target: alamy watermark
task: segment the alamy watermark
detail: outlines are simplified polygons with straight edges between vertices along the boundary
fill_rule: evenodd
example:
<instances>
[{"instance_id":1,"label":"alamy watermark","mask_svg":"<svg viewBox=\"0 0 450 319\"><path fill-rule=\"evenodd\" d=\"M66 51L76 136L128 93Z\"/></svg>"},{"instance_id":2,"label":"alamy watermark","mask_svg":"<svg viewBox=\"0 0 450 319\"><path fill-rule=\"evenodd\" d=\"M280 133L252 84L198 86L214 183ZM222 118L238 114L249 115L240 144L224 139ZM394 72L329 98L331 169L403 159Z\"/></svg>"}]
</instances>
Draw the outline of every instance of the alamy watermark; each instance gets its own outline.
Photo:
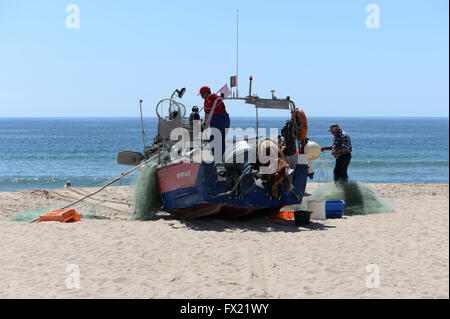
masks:
<instances>
[{"instance_id":1,"label":"alamy watermark","mask_svg":"<svg viewBox=\"0 0 450 319\"><path fill-rule=\"evenodd\" d=\"M68 4L65 9L65 12L70 14L66 16L65 23L65 24L68 29L79 29L80 27L80 10L78 5L74 4Z\"/></svg>"},{"instance_id":2,"label":"alamy watermark","mask_svg":"<svg viewBox=\"0 0 450 319\"><path fill-rule=\"evenodd\" d=\"M68 264L66 267L66 273L70 273L69 274L66 278L65 282L67 290L68 289L79 289L80 287L80 269L78 265L74 264Z\"/></svg>"},{"instance_id":3,"label":"alamy watermark","mask_svg":"<svg viewBox=\"0 0 450 319\"><path fill-rule=\"evenodd\" d=\"M366 27L370 29L376 29L380 28L380 9L378 5L374 4L368 4L366 7L366 13L370 14L366 17L365 23Z\"/></svg>"},{"instance_id":4,"label":"alamy watermark","mask_svg":"<svg viewBox=\"0 0 450 319\"><path fill-rule=\"evenodd\" d=\"M171 161L176 161L200 163L202 162L211 163L249 163L253 164L257 162L262 164L259 168L260 174L272 174L277 171L279 155L282 151L279 145L279 137L277 128L270 128L269 138L265 138L267 131L265 128L260 128L257 133L254 128L248 128L244 130L241 128L231 128L225 130L225 134L228 138L232 137L235 142L223 149L225 143L222 143L224 137L219 129L211 127L201 130L201 121L197 120L193 122L192 136L186 128L182 127L178 127L172 130L170 134L170 140L177 142L171 147L170 156ZM256 144L256 136L259 136L258 144ZM244 142L244 144L236 145L240 142ZM225 152L225 158L221 157Z\"/></svg>"},{"instance_id":5,"label":"alamy watermark","mask_svg":"<svg viewBox=\"0 0 450 319\"><path fill-rule=\"evenodd\" d=\"M366 287L369 289L379 288L380 286L380 269L378 265L374 264L370 264L366 266L365 270L368 274L365 279Z\"/></svg>"}]
</instances>

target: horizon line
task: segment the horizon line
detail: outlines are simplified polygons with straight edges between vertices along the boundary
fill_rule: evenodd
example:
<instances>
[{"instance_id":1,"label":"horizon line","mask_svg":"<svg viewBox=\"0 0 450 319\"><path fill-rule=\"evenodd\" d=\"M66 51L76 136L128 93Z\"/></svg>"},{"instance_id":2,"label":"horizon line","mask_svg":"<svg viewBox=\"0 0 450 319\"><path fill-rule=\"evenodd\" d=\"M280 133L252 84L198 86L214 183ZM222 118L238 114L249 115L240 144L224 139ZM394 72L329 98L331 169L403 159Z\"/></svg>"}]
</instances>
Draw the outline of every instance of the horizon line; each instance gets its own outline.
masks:
<instances>
[{"instance_id":1,"label":"horizon line","mask_svg":"<svg viewBox=\"0 0 450 319\"><path fill-rule=\"evenodd\" d=\"M331 115L327 116L321 115L312 115L307 118L433 118L448 119L449 115L389 115L357 115L345 116L341 115L335 116ZM91 115L87 116L82 115L78 116L0 116L0 119L78 119L101 118L109 119L132 118L140 118L140 116L115 116ZM262 115L258 118L284 118L287 117L282 115L264 116ZM240 115L231 117L238 118L255 118L255 116L249 115ZM156 116L145 116L142 118L159 118Z\"/></svg>"}]
</instances>

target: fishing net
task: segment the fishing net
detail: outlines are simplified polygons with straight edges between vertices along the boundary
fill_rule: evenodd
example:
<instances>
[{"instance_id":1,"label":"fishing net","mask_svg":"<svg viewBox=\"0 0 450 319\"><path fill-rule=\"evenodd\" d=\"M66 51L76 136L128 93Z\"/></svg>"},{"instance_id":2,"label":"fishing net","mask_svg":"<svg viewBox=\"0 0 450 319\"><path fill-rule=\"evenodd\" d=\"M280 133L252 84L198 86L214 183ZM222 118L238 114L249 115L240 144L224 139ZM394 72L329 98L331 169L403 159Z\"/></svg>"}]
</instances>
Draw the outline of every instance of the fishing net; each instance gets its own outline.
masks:
<instances>
[{"instance_id":1,"label":"fishing net","mask_svg":"<svg viewBox=\"0 0 450 319\"><path fill-rule=\"evenodd\" d=\"M35 220L39 219L40 215L45 213L46 212L54 209L58 209L60 207L43 207L45 208L40 208L23 212L19 214L12 218L11 217L11 221L31 222Z\"/></svg>"},{"instance_id":2,"label":"fishing net","mask_svg":"<svg viewBox=\"0 0 450 319\"><path fill-rule=\"evenodd\" d=\"M163 142L159 142L145 148L145 153L147 157L147 158L151 158L153 156L158 155L152 162L156 163L157 162L170 162L171 158L170 153L171 155L172 148L176 142L177 141L165 140Z\"/></svg>"},{"instance_id":3,"label":"fishing net","mask_svg":"<svg viewBox=\"0 0 450 319\"><path fill-rule=\"evenodd\" d=\"M319 158L313 161L314 169L315 172L313 182L309 182L307 190L312 195L305 194L301 204L290 206L284 209L307 210L307 200L342 200L345 202L344 215L362 215L385 212L393 212L395 211L384 199L380 197L365 184L355 181L350 181L346 183L336 184L333 181L333 175L334 159L328 152L322 152Z\"/></svg>"},{"instance_id":4,"label":"fishing net","mask_svg":"<svg viewBox=\"0 0 450 319\"><path fill-rule=\"evenodd\" d=\"M312 195L303 198L303 202L299 205L294 205L290 207L299 210L307 210L307 200L342 200L345 202L344 211L344 215L362 215L386 212L396 212L390 205L367 186L362 183L354 181L348 181L350 182L339 184L330 183L320 186Z\"/></svg>"},{"instance_id":5,"label":"fishing net","mask_svg":"<svg viewBox=\"0 0 450 319\"><path fill-rule=\"evenodd\" d=\"M59 209L62 207L50 206L52 207L47 207L30 210L21 213L10 219L12 221L27 222L29 223L39 219L40 215L41 215L51 210L55 209ZM81 213L82 217L80 218L91 219L110 219L107 217L87 214L87 215Z\"/></svg>"},{"instance_id":6,"label":"fishing net","mask_svg":"<svg viewBox=\"0 0 450 319\"><path fill-rule=\"evenodd\" d=\"M160 196L158 190L157 180L156 173L157 163L149 163L141 168L140 173L137 179L134 192L134 208L131 215L131 219L138 220L151 220L155 216L156 212L160 209L161 205Z\"/></svg>"},{"instance_id":7,"label":"fishing net","mask_svg":"<svg viewBox=\"0 0 450 319\"><path fill-rule=\"evenodd\" d=\"M168 146L161 143L151 151L156 151L159 156L155 159L153 163L149 163L141 168L139 176L135 182L135 190L133 198L134 205L131 218L137 220L151 220L161 207L157 184L156 171L157 162L169 159L170 155L167 149ZM109 188L100 193L98 193L109 184L107 184L95 193L87 194L86 200L79 201L75 203L71 204L71 208L77 206L77 212L81 214L84 219L111 219L108 217L100 216L95 213L99 210L115 211L115 215L122 213L122 209L111 205L122 199L121 197L117 198L115 194L116 192L115 187ZM20 213L10 220L13 221L32 222L38 220L41 215L53 209L60 209L68 204L66 203L55 202L43 207L31 209ZM110 181L120 185L128 184L124 177L116 181Z\"/></svg>"},{"instance_id":8,"label":"fishing net","mask_svg":"<svg viewBox=\"0 0 450 319\"><path fill-rule=\"evenodd\" d=\"M308 186L307 193L315 193L323 185L332 181L333 179L333 165L334 165L333 161L332 156L327 153L322 152L319 158L311 162L314 168L314 177L312 181L308 180Z\"/></svg>"}]
</instances>

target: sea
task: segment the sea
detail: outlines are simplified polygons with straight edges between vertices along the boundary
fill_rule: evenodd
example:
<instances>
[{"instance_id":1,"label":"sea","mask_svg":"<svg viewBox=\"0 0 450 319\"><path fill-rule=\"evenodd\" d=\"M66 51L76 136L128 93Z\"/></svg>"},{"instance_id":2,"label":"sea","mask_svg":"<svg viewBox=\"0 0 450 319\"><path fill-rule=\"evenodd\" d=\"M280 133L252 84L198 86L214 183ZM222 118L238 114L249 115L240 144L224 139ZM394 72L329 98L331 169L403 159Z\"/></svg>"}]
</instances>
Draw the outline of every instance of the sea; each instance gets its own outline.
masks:
<instances>
[{"instance_id":1,"label":"sea","mask_svg":"<svg viewBox=\"0 0 450 319\"><path fill-rule=\"evenodd\" d=\"M0 118L0 191L8 191L37 188L51 189L63 187L68 180L73 187L99 187L132 167L117 164L117 155L120 151L127 150L142 152L143 146L141 123L140 118ZM353 147L352 158L349 168L350 179L370 183L449 183L449 118L341 118L309 117L308 122L308 138L322 146L332 145L333 136L327 130L331 123L336 122L350 135ZM317 176L314 181L322 182L323 176L331 176L334 165L334 158L327 152L323 152L317 163L326 175ZM144 118L145 144L150 146L157 131L157 118ZM259 126L268 130L275 127L280 132L286 121L283 117L259 118ZM231 128L256 128L255 118L231 117ZM119 181L116 185L131 185L136 177L136 173Z\"/></svg>"}]
</instances>

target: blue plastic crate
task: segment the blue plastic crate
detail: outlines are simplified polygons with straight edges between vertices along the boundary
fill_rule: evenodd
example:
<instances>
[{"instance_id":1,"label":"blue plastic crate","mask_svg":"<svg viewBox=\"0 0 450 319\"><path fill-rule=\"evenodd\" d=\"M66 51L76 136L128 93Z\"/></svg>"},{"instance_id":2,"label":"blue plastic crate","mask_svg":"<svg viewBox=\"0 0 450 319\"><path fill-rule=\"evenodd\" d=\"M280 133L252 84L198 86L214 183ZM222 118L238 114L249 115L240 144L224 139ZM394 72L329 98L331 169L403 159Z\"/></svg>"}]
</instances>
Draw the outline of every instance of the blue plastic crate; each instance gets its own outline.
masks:
<instances>
[{"instance_id":1,"label":"blue plastic crate","mask_svg":"<svg viewBox=\"0 0 450 319\"><path fill-rule=\"evenodd\" d=\"M327 211L326 214L326 218L342 218L343 216L343 211Z\"/></svg>"},{"instance_id":2,"label":"blue plastic crate","mask_svg":"<svg viewBox=\"0 0 450 319\"><path fill-rule=\"evenodd\" d=\"M342 200L328 200L330 201L326 201L325 208L326 212L337 212L342 211L344 210L345 202Z\"/></svg>"},{"instance_id":3,"label":"blue plastic crate","mask_svg":"<svg viewBox=\"0 0 450 319\"><path fill-rule=\"evenodd\" d=\"M326 201L325 205L326 217L327 218L342 218L343 216L343 212L345 204L346 203L342 200L334 200L330 201Z\"/></svg>"}]
</instances>

